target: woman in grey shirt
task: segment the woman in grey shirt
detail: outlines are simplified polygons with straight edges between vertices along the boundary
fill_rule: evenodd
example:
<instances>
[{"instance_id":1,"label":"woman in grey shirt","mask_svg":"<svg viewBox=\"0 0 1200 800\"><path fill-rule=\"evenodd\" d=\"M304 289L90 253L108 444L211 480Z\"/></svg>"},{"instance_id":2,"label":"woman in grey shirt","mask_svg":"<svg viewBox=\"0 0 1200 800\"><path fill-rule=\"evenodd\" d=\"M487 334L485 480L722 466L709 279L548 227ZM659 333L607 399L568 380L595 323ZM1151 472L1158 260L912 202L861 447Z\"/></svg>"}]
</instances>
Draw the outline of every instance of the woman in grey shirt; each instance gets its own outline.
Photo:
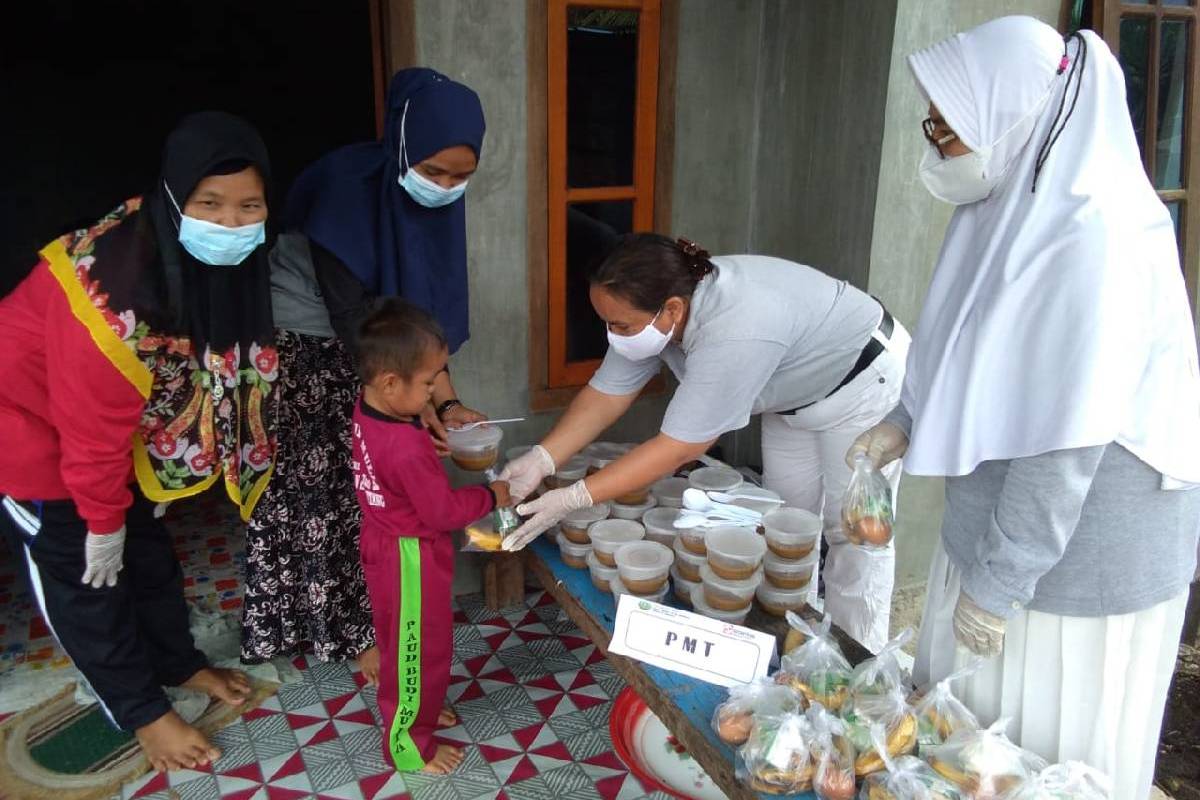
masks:
<instances>
[{"instance_id":1,"label":"woman in grey shirt","mask_svg":"<svg viewBox=\"0 0 1200 800\"><path fill-rule=\"evenodd\" d=\"M880 465L903 455L909 473L947 476L942 540L932 565L915 671L917 681L938 681L974 655L987 660L961 687L962 698L986 723L1008 716L1015 741L1053 761L1082 760L1110 775L1114 798L1138 800L1149 795L1162 712L1175 660L1200 525L1200 387L1194 333L1170 218L1146 178L1126 107L1121 69L1104 42L1087 30L1063 41L1053 29L1028 17L1008 16L911 55L909 64L930 105L922 179L935 196L957 205L914 339L901 406L854 444Z\"/></svg>"},{"instance_id":2,"label":"woman in grey shirt","mask_svg":"<svg viewBox=\"0 0 1200 800\"><path fill-rule=\"evenodd\" d=\"M505 543L518 548L573 509L617 497L645 486L706 452L721 434L747 426L753 414L762 414L765 482L789 504L825 515L824 535L829 546L824 573L826 609L836 622L870 649L879 649L887 637L894 568L894 548L867 549L847 542L840 526L841 499L851 474L841 459L853 439L884 416L897 400L909 338L903 327L866 293L809 267L776 258L748 255L710 257L693 244L652 234L635 234L623 239L592 277L591 301L608 328L610 347L599 370L543 442L505 470L515 499L523 498L548 474L605 430L629 408L641 390L666 364L680 381L657 436L573 487L549 493L517 510L536 515ZM900 474L898 463L889 470L894 485Z\"/></svg>"}]
</instances>

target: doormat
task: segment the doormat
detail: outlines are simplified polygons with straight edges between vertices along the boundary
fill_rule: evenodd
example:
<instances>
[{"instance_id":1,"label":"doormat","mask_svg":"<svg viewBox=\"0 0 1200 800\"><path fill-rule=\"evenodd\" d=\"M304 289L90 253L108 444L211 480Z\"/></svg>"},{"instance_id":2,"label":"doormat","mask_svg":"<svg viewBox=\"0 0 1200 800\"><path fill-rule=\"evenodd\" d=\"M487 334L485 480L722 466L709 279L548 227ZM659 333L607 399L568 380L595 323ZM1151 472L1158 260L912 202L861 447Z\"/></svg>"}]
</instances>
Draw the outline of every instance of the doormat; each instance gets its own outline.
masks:
<instances>
[{"instance_id":1,"label":"doormat","mask_svg":"<svg viewBox=\"0 0 1200 800\"><path fill-rule=\"evenodd\" d=\"M122 785L148 772L150 768L133 735L112 728L98 704L80 705L75 702L75 687L74 683L45 703L7 719L0 728L0 798L28 800L106 800L119 791ZM215 700L193 724L208 737L273 696L280 685L252 679L253 689L251 696L243 706L235 708Z\"/></svg>"}]
</instances>

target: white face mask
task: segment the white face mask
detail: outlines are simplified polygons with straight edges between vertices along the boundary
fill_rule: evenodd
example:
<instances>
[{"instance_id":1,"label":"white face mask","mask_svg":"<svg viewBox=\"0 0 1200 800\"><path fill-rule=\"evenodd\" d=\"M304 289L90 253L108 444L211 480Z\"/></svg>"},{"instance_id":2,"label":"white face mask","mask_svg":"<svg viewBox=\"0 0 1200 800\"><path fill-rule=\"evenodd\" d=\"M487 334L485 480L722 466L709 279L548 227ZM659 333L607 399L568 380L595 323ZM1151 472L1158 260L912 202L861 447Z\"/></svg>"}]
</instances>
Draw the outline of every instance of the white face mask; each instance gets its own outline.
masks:
<instances>
[{"instance_id":1,"label":"white face mask","mask_svg":"<svg viewBox=\"0 0 1200 800\"><path fill-rule=\"evenodd\" d=\"M997 170L991 175L989 169L989 153L974 151L958 156L942 159L931 145L926 151L919 168L919 176L929 192L937 199L957 206L978 202L988 197L1003 177L1003 171Z\"/></svg>"},{"instance_id":2,"label":"white face mask","mask_svg":"<svg viewBox=\"0 0 1200 800\"><path fill-rule=\"evenodd\" d=\"M610 346L620 355L632 361L639 361L658 356L665 348L674 333L674 324L666 334L660 331L653 325L662 312L661 308L651 321L642 330L635 334L624 336L615 334L609 328L607 335Z\"/></svg>"}]
</instances>

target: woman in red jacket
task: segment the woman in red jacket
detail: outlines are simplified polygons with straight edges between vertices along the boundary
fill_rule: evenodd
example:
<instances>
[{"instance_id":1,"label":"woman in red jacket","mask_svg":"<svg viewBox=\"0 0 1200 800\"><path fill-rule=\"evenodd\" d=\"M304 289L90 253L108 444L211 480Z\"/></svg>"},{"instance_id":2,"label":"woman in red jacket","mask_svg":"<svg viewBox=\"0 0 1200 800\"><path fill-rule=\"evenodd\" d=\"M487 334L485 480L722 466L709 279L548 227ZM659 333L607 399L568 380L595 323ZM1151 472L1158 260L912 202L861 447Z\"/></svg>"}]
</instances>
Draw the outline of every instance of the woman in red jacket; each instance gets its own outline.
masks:
<instances>
[{"instance_id":1,"label":"woman in red jacket","mask_svg":"<svg viewBox=\"0 0 1200 800\"><path fill-rule=\"evenodd\" d=\"M173 712L161 686L189 686L235 706L245 701L251 687L243 673L211 668L190 637L180 569L169 538L152 505L196 494L219 481L246 518L269 477L273 448L265 401L276 373L264 231L268 161L264 142L249 124L226 113L209 112L188 116L167 139L160 180L148 195L125 201L93 227L64 235L42 249L40 262L12 294L0 301L0 493L8 522L24 546L36 599L55 636L90 685L113 724L135 733L155 769L194 768L220 756L205 737Z\"/></svg>"}]
</instances>

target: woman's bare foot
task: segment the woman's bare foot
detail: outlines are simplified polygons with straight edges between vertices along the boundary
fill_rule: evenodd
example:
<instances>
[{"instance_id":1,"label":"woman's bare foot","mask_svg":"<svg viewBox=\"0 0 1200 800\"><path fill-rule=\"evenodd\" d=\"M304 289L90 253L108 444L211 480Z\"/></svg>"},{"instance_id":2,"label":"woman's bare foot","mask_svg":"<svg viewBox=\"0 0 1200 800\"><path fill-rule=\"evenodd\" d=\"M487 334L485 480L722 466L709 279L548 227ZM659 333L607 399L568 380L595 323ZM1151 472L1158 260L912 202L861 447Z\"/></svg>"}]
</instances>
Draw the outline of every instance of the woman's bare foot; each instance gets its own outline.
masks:
<instances>
[{"instance_id":1,"label":"woman's bare foot","mask_svg":"<svg viewBox=\"0 0 1200 800\"><path fill-rule=\"evenodd\" d=\"M240 706L250 697L252 689L249 677L244 673L238 670L211 667L207 667L200 670L181 685L186 688L204 692L210 697L224 702L231 706Z\"/></svg>"},{"instance_id":2,"label":"woman's bare foot","mask_svg":"<svg viewBox=\"0 0 1200 800\"><path fill-rule=\"evenodd\" d=\"M210 743L200 731L185 722L173 710L149 724L139 728L134 732L144 753L155 771L161 772L184 769L192 769L206 765L220 758L222 752Z\"/></svg>"},{"instance_id":3,"label":"woman's bare foot","mask_svg":"<svg viewBox=\"0 0 1200 800\"><path fill-rule=\"evenodd\" d=\"M378 686L381 666L381 655L377 646L371 646L360 653L357 658L357 663L365 679L368 686Z\"/></svg>"},{"instance_id":4,"label":"woman's bare foot","mask_svg":"<svg viewBox=\"0 0 1200 800\"><path fill-rule=\"evenodd\" d=\"M459 721L455 712L449 706L445 706L439 713L436 725L440 728L448 728L456 726Z\"/></svg>"},{"instance_id":5,"label":"woman's bare foot","mask_svg":"<svg viewBox=\"0 0 1200 800\"><path fill-rule=\"evenodd\" d=\"M461 764L465 755L463 749L446 744L440 744L437 748L435 755L425 766L421 771L425 773L441 775L449 774Z\"/></svg>"}]
</instances>

